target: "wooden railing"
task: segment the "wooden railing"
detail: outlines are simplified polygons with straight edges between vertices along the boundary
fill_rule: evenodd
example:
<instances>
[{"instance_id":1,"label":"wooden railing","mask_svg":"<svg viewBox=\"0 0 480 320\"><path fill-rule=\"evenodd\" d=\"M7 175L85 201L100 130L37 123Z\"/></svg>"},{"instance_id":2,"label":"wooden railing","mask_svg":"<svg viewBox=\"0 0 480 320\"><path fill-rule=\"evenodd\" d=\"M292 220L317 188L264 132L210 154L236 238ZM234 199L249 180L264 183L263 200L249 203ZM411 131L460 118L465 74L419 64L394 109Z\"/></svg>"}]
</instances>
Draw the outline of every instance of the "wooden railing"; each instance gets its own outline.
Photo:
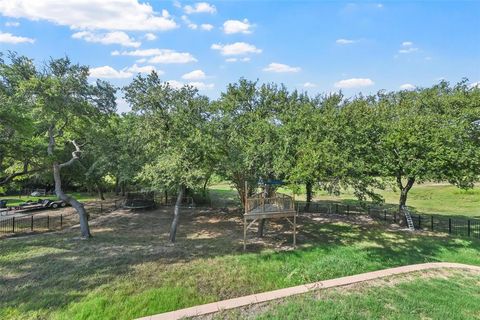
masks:
<instances>
[{"instance_id":1,"label":"wooden railing","mask_svg":"<svg viewBox=\"0 0 480 320\"><path fill-rule=\"evenodd\" d=\"M254 211L257 212L265 212L280 211L295 210L295 204L294 199L290 196L284 194L278 193L274 195L276 196L265 198L264 199L263 195L264 194L258 193L246 199L245 208L247 213Z\"/></svg>"}]
</instances>

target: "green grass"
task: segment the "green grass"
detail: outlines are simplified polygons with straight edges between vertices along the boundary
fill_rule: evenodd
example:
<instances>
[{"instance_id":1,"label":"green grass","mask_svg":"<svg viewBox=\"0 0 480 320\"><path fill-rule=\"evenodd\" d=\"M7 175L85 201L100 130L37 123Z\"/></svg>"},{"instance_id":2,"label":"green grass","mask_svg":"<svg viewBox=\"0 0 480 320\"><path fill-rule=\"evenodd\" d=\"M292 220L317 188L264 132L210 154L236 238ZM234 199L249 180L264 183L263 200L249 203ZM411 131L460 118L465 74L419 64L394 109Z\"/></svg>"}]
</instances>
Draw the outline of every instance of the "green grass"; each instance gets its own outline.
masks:
<instances>
[{"instance_id":1,"label":"green grass","mask_svg":"<svg viewBox=\"0 0 480 320\"><path fill-rule=\"evenodd\" d=\"M41 196L37 197L33 196L24 196L20 197L16 196L0 196L0 200L8 200L7 205L8 206L16 206L27 201L27 200L31 200L36 201L40 199L46 199L55 200L58 198L54 195L50 195L46 196ZM82 201L91 201L98 200L98 198L89 194L83 193L71 193L71 195L75 197L77 200Z\"/></svg>"},{"instance_id":2,"label":"green grass","mask_svg":"<svg viewBox=\"0 0 480 320\"><path fill-rule=\"evenodd\" d=\"M328 289L319 293L309 294L289 298L279 303L271 303L263 310L257 311L255 316L249 317L260 320L273 319L453 319L480 319L480 291L478 286L480 281L480 275L476 274L454 272L453 275L444 275L423 279L421 274L418 274L410 280L395 284L382 283L382 286L348 289ZM235 311L221 315L223 319L246 318L241 316L240 311Z\"/></svg>"},{"instance_id":3,"label":"green grass","mask_svg":"<svg viewBox=\"0 0 480 320\"><path fill-rule=\"evenodd\" d=\"M94 238L87 241L73 240L79 233L49 234L0 241L0 319L129 319L219 300L316 281L408 264L432 261L449 261L480 265L480 242L472 239L461 239L386 231L379 225L358 225L343 223L319 224L304 220L299 239L300 247L294 251L261 250L252 245L250 253L242 253L240 241L242 226L227 216L220 219L223 226L216 220L207 224L199 215L186 217L181 223L179 238L175 247L165 246L169 219L156 212L143 212L124 216L116 216L93 228ZM210 238L193 238L197 232L212 232Z\"/></svg>"},{"instance_id":4,"label":"green grass","mask_svg":"<svg viewBox=\"0 0 480 320\"><path fill-rule=\"evenodd\" d=\"M465 190L459 189L454 186L445 184L418 184L413 187L409 193L407 204L409 207L420 213L445 215L450 216L480 217L480 188L478 185L474 188L470 190ZM323 191L316 192L314 200L317 201L340 202L353 204L358 201L351 190L343 190L340 196L330 195ZM387 190L379 190L379 193L384 197L386 206L398 206L399 192L389 189ZM236 196L236 190L232 189L226 182L221 184L211 186L211 192L223 194L229 194L229 197ZM305 200L305 194L296 195L296 199L301 200ZM278 191L290 194L290 190L282 188Z\"/></svg>"}]
</instances>

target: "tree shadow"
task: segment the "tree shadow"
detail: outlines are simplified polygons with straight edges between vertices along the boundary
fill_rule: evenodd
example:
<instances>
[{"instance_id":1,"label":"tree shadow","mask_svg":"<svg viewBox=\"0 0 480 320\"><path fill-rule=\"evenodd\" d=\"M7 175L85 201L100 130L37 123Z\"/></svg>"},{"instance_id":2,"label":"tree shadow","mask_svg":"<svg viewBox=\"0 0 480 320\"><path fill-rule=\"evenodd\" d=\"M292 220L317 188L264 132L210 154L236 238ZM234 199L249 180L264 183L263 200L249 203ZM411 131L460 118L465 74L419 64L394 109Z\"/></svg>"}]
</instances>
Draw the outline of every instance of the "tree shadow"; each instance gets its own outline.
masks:
<instances>
[{"instance_id":1,"label":"tree shadow","mask_svg":"<svg viewBox=\"0 0 480 320\"><path fill-rule=\"evenodd\" d=\"M161 277L181 266L193 263L238 256L250 268L277 261L287 274L293 274L293 280L285 278L284 284L321 280L325 277L347 275L387 267L441 260L444 252L452 252L451 260L480 264L480 241L460 239L423 233L411 233L395 230L388 230L386 226L365 217L334 215L315 215L299 217L298 248L293 251L291 227L284 219L268 222L264 239L253 239L253 232L249 234L249 244L246 254L242 251L243 229L241 212L237 211L226 213L205 209L183 210L177 235L178 241L173 247L167 242L172 208L162 208L154 211L131 212L119 210L92 222L93 240L81 240L77 238L78 230L74 230L0 241L0 309L14 306L22 312L45 312L62 309L71 303L82 299L100 287L118 285L122 278L136 272L138 267L148 265ZM359 262L351 268L342 268L342 263L353 257L347 255L361 254L365 262ZM464 258L466 249L473 249L477 257ZM316 269L308 265L317 261L324 263ZM331 268L330 273L321 273L321 267ZM457 251L464 254L457 259L454 255ZM340 251L345 253L344 257L335 254ZM204 272L193 268L191 272ZM231 270L233 283L236 278ZM182 278L171 281L182 282Z\"/></svg>"}]
</instances>

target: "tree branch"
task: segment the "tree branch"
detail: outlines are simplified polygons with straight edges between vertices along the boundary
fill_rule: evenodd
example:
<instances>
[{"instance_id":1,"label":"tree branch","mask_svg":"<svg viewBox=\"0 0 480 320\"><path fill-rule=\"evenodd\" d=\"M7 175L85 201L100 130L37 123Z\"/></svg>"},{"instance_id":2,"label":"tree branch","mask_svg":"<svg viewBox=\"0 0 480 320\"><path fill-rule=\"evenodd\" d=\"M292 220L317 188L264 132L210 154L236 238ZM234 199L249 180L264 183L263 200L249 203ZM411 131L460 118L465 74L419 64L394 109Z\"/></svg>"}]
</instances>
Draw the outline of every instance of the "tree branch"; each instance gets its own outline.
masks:
<instances>
[{"instance_id":1,"label":"tree branch","mask_svg":"<svg viewBox=\"0 0 480 320\"><path fill-rule=\"evenodd\" d=\"M61 168L66 167L72 165L75 161L79 159L82 151L81 151L79 143L78 145L75 140L71 140L70 142L74 145L75 149L76 150L72 152L72 158L66 162L63 163L58 166Z\"/></svg>"}]
</instances>

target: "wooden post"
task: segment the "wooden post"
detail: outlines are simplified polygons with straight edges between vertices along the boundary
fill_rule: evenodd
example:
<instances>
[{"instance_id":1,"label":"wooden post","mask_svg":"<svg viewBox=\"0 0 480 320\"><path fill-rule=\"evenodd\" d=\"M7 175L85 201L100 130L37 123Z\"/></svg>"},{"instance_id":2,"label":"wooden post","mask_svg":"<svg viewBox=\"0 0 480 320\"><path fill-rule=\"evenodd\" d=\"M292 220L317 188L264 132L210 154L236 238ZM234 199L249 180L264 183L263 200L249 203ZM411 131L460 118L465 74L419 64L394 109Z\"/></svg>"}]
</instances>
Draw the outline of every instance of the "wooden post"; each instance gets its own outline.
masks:
<instances>
[{"instance_id":1,"label":"wooden post","mask_svg":"<svg viewBox=\"0 0 480 320\"><path fill-rule=\"evenodd\" d=\"M12 219L12 233L15 233L15 215Z\"/></svg>"},{"instance_id":2,"label":"wooden post","mask_svg":"<svg viewBox=\"0 0 480 320\"><path fill-rule=\"evenodd\" d=\"M471 224L469 219L467 222L467 229L468 237L470 237L471 231Z\"/></svg>"},{"instance_id":3,"label":"wooden post","mask_svg":"<svg viewBox=\"0 0 480 320\"><path fill-rule=\"evenodd\" d=\"M384 214L384 221L386 221L386 212L387 214L386 209L383 210Z\"/></svg>"},{"instance_id":4,"label":"wooden post","mask_svg":"<svg viewBox=\"0 0 480 320\"><path fill-rule=\"evenodd\" d=\"M31 218L31 231L33 231L34 226L33 215L32 213Z\"/></svg>"},{"instance_id":5,"label":"wooden post","mask_svg":"<svg viewBox=\"0 0 480 320\"><path fill-rule=\"evenodd\" d=\"M421 229L421 217L422 216L418 215L418 228Z\"/></svg>"},{"instance_id":6,"label":"wooden post","mask_svg":"<svg viewBox=\"0 0 480 320\"><path fill-rule=\"evenodd\" d=\"M247 231L246 229L247 225L246 227L247 220L246 222L246 217L244 217L244 237L243 250L246 251L246 231Z\"/></svg>"},{"instance_id":7,"label":"wooden post","mask_svg":"<svg viewBox=\"0 0 480 320\"><path fill-rule=\"evenodd\" d=\"M64 228L63 227L63 216L61 213L60 220L60 229Z\"/></svg>"},{"instance_id":8,"label":"wooden post","mask_svg":"<svg viewBox=\"0 0 480 320\"><path fill-rule=\"evenodd\" d=\"M48 214L47 217L47 230L50 230L50 219Z\"/></svg>"},{"instance_id":9,"label":"wooden post","mask_svg":"<svg viewBox=\"0 0 480 320\"><path fill-rule=\"evenodd\" d=\"M295 249L296 247L296 217L298 213L298 211L296 211L294 215L294 224L293 228L294 226L293 239L293 243Z\"/></svg>"},{"instance_id":10,"label":"wooden post","mask_svg":"<svg viewBox=\"0 0 480 320\"><path fill-rule=\"evenodd\" d=\"M434 231L434 223L433 214L431 217L431 231Z\"/></svg>"},{"instance_id":11,"label":"wooden post","mask_svg":"<svg viewBox=\"0 0 480 320\"><path fill-rule=\"evenodd\" d=\"M449 218L449 234L451 234L452 230L451 218Z\"/></svg>"}]
</instances>

